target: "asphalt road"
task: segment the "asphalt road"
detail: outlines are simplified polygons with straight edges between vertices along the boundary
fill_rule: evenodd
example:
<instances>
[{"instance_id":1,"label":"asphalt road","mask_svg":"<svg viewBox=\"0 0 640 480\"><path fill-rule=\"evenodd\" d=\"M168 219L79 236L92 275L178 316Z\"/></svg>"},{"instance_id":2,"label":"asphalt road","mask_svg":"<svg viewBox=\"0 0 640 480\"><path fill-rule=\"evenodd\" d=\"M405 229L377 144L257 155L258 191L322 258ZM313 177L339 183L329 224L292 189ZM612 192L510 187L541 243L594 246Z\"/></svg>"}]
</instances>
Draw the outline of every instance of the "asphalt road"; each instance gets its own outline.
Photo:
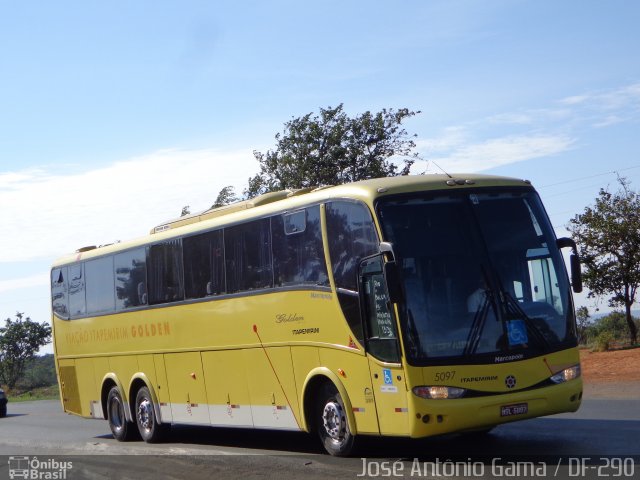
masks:
<instances>
[{"instance_id":1,"label":"asphalt road","mask_svg":"<svg viewBox=\"0 0 640 480\"><path fill-rule=\"evenodd\" d=\"M256 430L183 427L173 429L168 442L154 445L137 442L119 443L112 438L106 421L84 419L62 413L59 401L9 403L8 416L0 421L0 457L0 478L9 478L9 456L38 457L38 462L71 461L74 467L67 471L66 478L129 478L133 479L264 478L357 478L364 470L371 474L412 477L453 478L475 473L464 469L466 461L470 470L475 459L485 458L484 479L500 474L511 477L522 477L521 472L504 470L513 462L531 462L538 466L539 457L550 455L566 457L565 462L574 462L572 471L565 463L558 470L552 461L545 474L562 478L597 478L596 473L616 474L619 470L578 470L577 458L621 457L622 461L634 456L633 478L640 478L640 399L585 399L578 413L528 420L500 426L489 435L482 437L454 435L417 441L401 439L366 439L361 446L361 457L342 459L325 455L314 437L306 434ZM439 462L445 464L450 458L459 461L458 470L443 472L432 470ZM497 458L507 466L495 470L488 464ZM627 474L633 468L627 459ZM587 473L585 477L570 473ZM426 461L431 470L423 469ZM544 473L539 470L528 473Z\"/></svg>"}]
</instances>

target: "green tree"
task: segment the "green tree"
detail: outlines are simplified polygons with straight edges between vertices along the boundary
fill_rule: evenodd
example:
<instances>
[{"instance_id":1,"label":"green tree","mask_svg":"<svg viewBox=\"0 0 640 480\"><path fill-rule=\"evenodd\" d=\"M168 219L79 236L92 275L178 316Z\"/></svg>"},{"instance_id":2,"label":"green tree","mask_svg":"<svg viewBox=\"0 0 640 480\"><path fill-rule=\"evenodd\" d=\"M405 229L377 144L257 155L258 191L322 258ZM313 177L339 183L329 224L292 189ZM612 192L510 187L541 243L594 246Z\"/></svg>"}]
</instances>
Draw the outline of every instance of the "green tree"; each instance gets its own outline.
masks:
<instances>
[{"instance_id":1,"label":"green tree","mask_svg":"<svg viewBox=\"0 0 640 480\"><path fill-rule=\"evenodd\" d=\"M599 335L606 332L615 341L621 342L629 340L629 333L624 313L619 311L614 311L599 319L596 324L598 336Z\"/></svg>"},{"instance_id":2,"label":"green tree","mask_svg":"<svg viewBox=\"0 0 640 480\"><path fill-rule=\"evenodd\" d=\"M51 341L51 327L46 323L41 324L33 321L22 313L18 312L14 321L7 317L4 327L0 328L0 382L6 384L9 388L13 388L21 377L28 361L32 359L40 348Z\"/></svg>"},{"instance_id":3,"label":"green tree","mask_svg":"<svg viewBox=\"0 0 640 480\"><path fill-rule=\"evenodd\" d=\"M233 186L226 186L221 189L214 203L211 207L211 209L218 208L235 202L239 200L235 193Z\"/></svg>"},{"instance_id":4,"label":"green tree","mask_svg":"<svg viewBox=\"0 0 640 480\"><path fill-rule=\"evenodd\" d=\"M587 341L587 330L590 325L590 314L588 308L585 306L580 306L576 311L577 328L578 338L578 344L585 344Z\"/></svg>"},{"instance_id":5,"label":"green tree","mask_svg":"<svg viewBox=\"0 0 640 480\"><path fill-rule=\"evenodd\" d=\"M629 188L629 182L622 178L618 178L621 188L614 194L605 189L601 189L594 205L586 207L583 213L575 216L568 227L580 248L582 261L585 270L583 276L585 285L590 289L589 296L609 296L609 305L613 307L624 307L627 326L632 345L637 342L637 329L632 317L631 312L640 283L640 194Z\"/></svg>"},{"instance_id":6,"label":"green tree","mask_svg":"<svg viewBox=\"0 0 640 480\"><path fill-rule=\"evenodd\" d=\"M23 374L15 386L19 389L26 390L32 390L36 388L52 386L57 384L57 379L55 369L54 356L51 354L46 354L41 356L37 356L26 362Z\"/></svg>"},{"instance_id":7,"label":"green tree","mask_svg":"<svg viewBox=\"0 0 640 480\"><path fill-rule=\"evenodd\" d=\"M249 185L245 193L249 198L270 191L326 185L335 185L365 179L408 174L416 156L412 151L416 146L413 138L417 135L408 135L401 122L419 113L405 109L385 109L376 113L366 112L352 118L346 115L341 104L336 107L321 108L318 116L311 113L285 122L283 134L276 134L276 148L265 153L254 151L254 155L260 165L260 173L249 179ZM404 157L404 165L401 169L392 161L392 157Z\"/></svg>"}]
</instances>

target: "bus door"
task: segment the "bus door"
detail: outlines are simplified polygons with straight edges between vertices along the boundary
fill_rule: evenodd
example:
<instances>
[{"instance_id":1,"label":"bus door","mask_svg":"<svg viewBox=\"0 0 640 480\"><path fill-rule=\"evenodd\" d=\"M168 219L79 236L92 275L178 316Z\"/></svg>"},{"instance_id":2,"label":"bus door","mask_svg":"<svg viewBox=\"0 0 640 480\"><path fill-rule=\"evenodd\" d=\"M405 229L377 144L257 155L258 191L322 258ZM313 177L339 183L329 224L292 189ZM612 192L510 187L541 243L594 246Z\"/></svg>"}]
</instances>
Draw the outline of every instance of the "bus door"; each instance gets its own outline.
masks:
<instances>
[{"instance_id":1,"label":"bus door","mask_svg":"<svg viewBox=\"0 0 640 480\"><path fill-rule=\"evenodd\" d=\"M360 266L360 284L362 312L365 335L365 341L380 430L382 435L407 435L409 425L406 383L401 361L397 324L388 292L382 255L377 255L363 260Z\"/></svg>"}]
</instances>

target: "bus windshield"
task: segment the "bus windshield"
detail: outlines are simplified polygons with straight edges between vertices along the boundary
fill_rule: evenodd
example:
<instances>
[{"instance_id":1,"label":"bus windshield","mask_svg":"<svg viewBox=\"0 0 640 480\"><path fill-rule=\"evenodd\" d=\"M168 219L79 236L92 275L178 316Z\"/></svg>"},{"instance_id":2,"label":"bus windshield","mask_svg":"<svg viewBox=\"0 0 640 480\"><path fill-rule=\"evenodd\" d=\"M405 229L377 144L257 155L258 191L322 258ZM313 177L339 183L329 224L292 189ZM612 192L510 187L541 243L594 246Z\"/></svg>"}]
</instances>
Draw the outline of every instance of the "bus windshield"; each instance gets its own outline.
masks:
<instances>
[{"instance_id":1,"label":"bus windshield","mask_svg":"<svg viewBox=\"0 0 640 480\"><path fill-rule=\"evenodd\" d=\"M550 224L536 193L529 189L502 189L493 190L423 193L380 200L377 207L386 240L392 242L398 263L401 268L404 297L400 310L405 350L410 364L425 365L455 361L461 363L490 363L522 359L575 345L573 310L567 275Z\"/></svg>"}]
</instances>

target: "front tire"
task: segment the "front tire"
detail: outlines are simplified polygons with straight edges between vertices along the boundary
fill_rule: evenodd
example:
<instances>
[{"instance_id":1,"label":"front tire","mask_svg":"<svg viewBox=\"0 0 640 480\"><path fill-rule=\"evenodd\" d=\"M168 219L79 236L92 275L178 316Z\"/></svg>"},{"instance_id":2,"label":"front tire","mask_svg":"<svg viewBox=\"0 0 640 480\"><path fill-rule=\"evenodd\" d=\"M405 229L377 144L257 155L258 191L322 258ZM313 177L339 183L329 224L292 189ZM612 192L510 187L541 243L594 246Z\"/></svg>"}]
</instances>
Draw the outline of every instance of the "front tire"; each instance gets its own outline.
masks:
<instances>
[{"instance_id":1,"label":"front tire","mask_svg":"<svg viewBox=\"0 0 640 480\"><path fill-rule=\"evenodd\" d=\"M125 407L121 394L117 386L113 386L109 392L107 399L107 414L109 426L115 439L119 441L128 441L134 438L136 431L135 426L133 423L126 420Z\"/></svg>"},{"instance_id":2,"label":"front tire","mask_svg":"<svg viewBox=\"0 0 640 480\"><path fill-rule=\"evenodd\" d=\"M321 388L319 398L316 415L317 423L317 429L321 442L328 453L334 456L347 456L353 452L355 438L349 428L346 410L342 398L334 385L327 383Z\"/></svg>"},{"instance_id":3,"label":"front tire","mask_svg":"<svg viewBox=\"0 0 640 480\"><path fill-rule=\"evenodd\" d=\"M157 443L163 439L167 430L166 425L159 423L156 415L152 398L149 390L146 386L139 389L136 396L136 404L135 411L137 427L141 437L145 442L152 443Z\"/></svg>"}]
</instances>

